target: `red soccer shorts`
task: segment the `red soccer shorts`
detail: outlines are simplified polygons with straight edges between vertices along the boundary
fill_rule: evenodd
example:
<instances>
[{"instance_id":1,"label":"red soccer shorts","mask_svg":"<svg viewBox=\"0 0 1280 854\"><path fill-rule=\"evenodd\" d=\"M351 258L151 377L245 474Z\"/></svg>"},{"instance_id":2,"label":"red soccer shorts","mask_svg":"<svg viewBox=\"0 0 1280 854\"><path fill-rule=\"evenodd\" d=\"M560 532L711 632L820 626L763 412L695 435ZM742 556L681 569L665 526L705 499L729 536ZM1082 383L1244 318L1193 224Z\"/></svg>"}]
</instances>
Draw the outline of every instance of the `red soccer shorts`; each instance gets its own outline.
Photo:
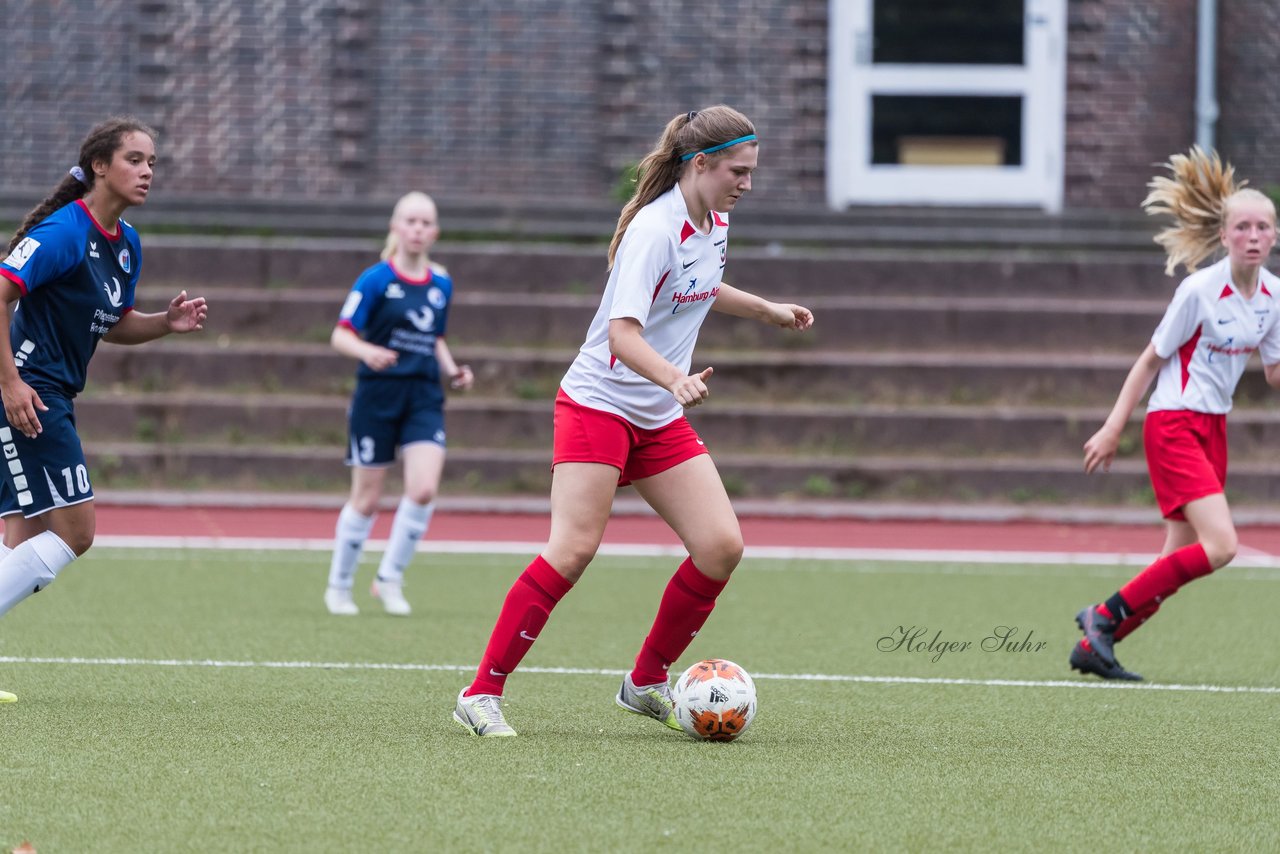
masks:
<instances>
[{"instance_id":1,"label":"red soccer shorts","mask_svg":"<svg viewBox=\"0 0 1280 854\"><path fill-rule=\"evenodd\" d=\"M620 469L619 486L625 486L633 481L656 475L698 455L708 453L707 448L684 416L660 428L651 430L637 427L618 415L578 404L561 389L557 395L554 412L553 466L563 462L587 462L607 464Z\"/></svg>"},{"instance_id":2,"label":"red soccer shorts","mask_svg":"<svg viewBox=\"0 0 1280 854\"><path fill-rule=\"evenodd\" d=\"M1145 418L1143 433L1147 463L1154 492L1162 514L1167 520L1186 520L1181 508L1191 501L1224 491L1227 469L1226 416L1185 410L1150 411Z\"/></svg>"}]
</instances>

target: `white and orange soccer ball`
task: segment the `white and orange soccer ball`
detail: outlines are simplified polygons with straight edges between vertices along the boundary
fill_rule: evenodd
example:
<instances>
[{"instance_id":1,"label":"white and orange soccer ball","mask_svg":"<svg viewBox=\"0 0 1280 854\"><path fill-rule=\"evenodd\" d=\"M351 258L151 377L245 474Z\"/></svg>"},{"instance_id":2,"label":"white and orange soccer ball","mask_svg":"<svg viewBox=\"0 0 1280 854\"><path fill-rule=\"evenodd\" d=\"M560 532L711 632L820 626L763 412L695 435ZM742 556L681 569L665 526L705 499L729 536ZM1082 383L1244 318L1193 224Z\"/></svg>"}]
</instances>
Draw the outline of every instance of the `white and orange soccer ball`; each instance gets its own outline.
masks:
<instances>
[{"instance_id":1,"label":"white and orange soccer ball","mask_svg":"<svg viewBox=\"0 0 1280 854\"><path fill-rule=\"evenodd\" d=\"M751 724L757 709L757 695L752 677L742 668L733 662L721 659L708 659L696 663L687 669L676 681L672 691L676 719L687 733L696 738L718 741L730 741L740 736Z\"/></svg>"}]
</instances>

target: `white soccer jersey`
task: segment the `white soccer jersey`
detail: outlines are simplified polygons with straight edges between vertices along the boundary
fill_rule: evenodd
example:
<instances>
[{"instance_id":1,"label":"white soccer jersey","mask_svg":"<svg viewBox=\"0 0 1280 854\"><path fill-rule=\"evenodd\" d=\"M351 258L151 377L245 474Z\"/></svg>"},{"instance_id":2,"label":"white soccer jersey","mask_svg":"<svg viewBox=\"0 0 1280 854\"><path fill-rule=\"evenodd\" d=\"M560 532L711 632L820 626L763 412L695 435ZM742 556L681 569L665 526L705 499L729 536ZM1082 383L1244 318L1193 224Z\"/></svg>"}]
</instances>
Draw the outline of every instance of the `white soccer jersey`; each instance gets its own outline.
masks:
<instances>
[{"instance_id":1,"label":"white soccer jersey","mask_svg":"<svg viewBox=\"0 0 1280 854\"><path fill-rule=\"evenodd\" d=\"M1148 411L1185 410L1221 415L1231 410L1233 394L1252 352L1258 350L1265 366L1280 362L1280 308L1275 295L1280 295L1280 279L1264 269L1260 271L1259 285L1250 301L1243 298L1231 280L1229 258L1190 276L1181 283L1152 339L1157 355L1167 360L1159 371L1156 387L1149 400Z\"/></svg>"},{"instance_id":2,"label":"white soccer jersey","mask_svg":"<svg viewBox=\"0 0 1280 854\"><path fill-rule=\"evenodd\" d=\"M700 233L690 221L684 198L677 185L638 212L624 234L599 308L590 325L585 343L561 383L566 394L578 404L618 414L639 428L657 429L680 417L682 409L670 392L629 369L610 353L608 338L609 320L633 317L643 325L643 337L654 350L687 374L700 327L718 293L726 260L728 222L725 214L713 212L710 233Z\"/></svg>"}]
</instances>

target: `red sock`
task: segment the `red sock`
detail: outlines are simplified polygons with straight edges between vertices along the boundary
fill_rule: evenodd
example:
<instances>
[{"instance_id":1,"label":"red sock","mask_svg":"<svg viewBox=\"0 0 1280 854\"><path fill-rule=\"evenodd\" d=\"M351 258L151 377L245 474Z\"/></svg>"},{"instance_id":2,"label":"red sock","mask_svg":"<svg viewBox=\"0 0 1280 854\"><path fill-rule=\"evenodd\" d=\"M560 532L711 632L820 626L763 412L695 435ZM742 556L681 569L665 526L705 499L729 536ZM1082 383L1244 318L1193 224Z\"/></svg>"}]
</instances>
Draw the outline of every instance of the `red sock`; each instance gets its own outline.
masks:
<instances>
[{"instance_id":1,"label":"red sock","mask_svg":"<svg viewBox=\"0 0 1280 854\"><path fill-rule=\"evenodd\" d=\"M1135 616L1154 605L1158 605L1185 584L1210 573L1213 569L1202 546L1197 543L1178 550L1158 559L1121 588L1119 592L1125 602L1129 604Z\"/></svg>"},{"instance_id":2,"label":"red sock","mask_svg":"<svg viewBox=\"0 0 1280 854\"><path fill-rule=\"evenodd\" d=\"M1153 616L1159 609L1159 604L1155 604L1134 614L1120 622L1113 635L1113 641L1118 643Z\"/></svg>"},{"instance_id":3,"label":"red sock","mask_svg":"<svg viewBox=\"0 0 1280 854\"><path fill-rule=\"evenodd\" d=\"M512 586L506 597L473 683L465 692L466 697L478 694L503 694L506 678L518 665L546 623L553 608L573 586L540 556L537 556Z\"/></svg>"},{"instance_id":4,"label":"red sock","mask_svg":"<svg viewBox=\"0 0 1280 854\"><path fill-rule=\"evenodd\" d=\"M710 579L699 570L688 557L678 568L665 589L655 620L638 656L631 677L635 685L650 685L666 681L668 667L685 651L714 609L716 598L728 582Z\"/></svg>"}]
</instances>

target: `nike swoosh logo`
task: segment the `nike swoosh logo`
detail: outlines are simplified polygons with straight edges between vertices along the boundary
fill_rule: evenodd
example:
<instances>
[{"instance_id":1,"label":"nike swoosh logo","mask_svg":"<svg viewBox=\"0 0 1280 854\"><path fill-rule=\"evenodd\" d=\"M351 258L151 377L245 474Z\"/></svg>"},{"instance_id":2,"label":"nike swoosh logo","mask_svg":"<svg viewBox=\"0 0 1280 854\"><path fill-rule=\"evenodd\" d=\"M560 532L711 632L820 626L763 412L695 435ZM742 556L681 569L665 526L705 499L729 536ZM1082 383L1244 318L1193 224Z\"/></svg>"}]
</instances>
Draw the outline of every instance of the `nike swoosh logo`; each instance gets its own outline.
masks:
<instances>
[{"instance_id":1,"label":"nike swoosh logo","mask_svg":"<svg viewBox=\"0 0 1280 854\"><path fill-rule=\"evenodd\" d=\"M683 269L687 269L691 266L696 263L696 259L694 260L689 262L683 263Z\"/></svg>"},{"instance_id":2,"label":"nike swoosh logo","mask_svg":"<svg viewBox=\"0 0 1280 854\"><path fill-rule=\"evenodd\" d=\"M498 677L503 677L509 674L498 671L490 667L490 675Z\"/></svg>"},{"instance_id":3,"label":"nike swoosh logo","mask_svg":"<svg viewBox=\"0 0 1280 854\"><path fill-rule=\"evenodd\" d=\"M700 439L696 439L698 440L695 440L698 445L705 446L705 442Z\"/></svg>"},{"instance_id":4,"label":"nike swoosh logo","mask_svg":"<svg viewBox=\"0 0 1280 854\"><path fill-rule=\"evenodd\" d=\"M1218 319L1217 322L1220 325L1230 324L1228 323L1234 322L1234 318L1227 319Z\"/></svg>"},{"instance_id":5,"label":"nike swoosh logo","mask_svg":"<svg viewBox=\"0 0 1280 854\"><path fill-rule=\"evenodd\" d=\"M537 636L531 636L525 631L521 629L519 636L524 639L531 641L535 641Z\"/></svg>"}]
</instances>

